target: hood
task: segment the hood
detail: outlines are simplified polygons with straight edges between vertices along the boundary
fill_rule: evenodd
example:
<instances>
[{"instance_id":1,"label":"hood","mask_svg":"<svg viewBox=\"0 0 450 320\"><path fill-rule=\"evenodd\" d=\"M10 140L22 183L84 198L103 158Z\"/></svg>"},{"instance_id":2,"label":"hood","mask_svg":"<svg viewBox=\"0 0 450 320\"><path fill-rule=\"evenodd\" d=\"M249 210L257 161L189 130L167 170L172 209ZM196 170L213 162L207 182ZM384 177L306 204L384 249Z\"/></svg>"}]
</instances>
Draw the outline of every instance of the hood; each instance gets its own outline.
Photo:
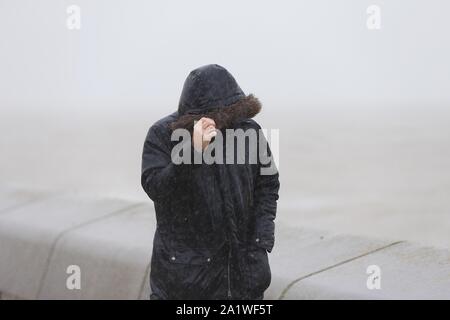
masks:
<instances>
[{"instance_id":1,"label":"hood","mask_svg":"<svg viewBox=\"0 0 450 320\"><path fill-rule=\"evenodd\" d=\"M178 107L178 119L171 126L173 130L179 128L192 129L195 121L203 117L208 117L214 120L218 129L232 127L234 123L240 120L254 117L261 109L261 105L258 99L252 95L246 95L242 90L232 75L224 68L216 64L211 64L196 69L190 72L184 84Z\"/></svg>"}]
</instances>

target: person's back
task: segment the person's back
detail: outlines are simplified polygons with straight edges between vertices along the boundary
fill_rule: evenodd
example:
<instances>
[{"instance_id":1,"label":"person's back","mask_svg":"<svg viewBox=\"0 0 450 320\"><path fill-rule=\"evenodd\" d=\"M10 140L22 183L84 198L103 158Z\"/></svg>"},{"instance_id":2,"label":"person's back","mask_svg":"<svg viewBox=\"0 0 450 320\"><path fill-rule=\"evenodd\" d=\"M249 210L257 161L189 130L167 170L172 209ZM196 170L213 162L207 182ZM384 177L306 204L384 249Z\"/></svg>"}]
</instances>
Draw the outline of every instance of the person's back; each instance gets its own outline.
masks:
<instances>
[{"instance_id":1,"label":"person's back","mask_svg":"<svg viewBox=\"0 0 450 320\"><path fill-rule=\"evenodd\" d=\"M267 144L258 124L252 118L262 109L259 101L251 95L246 96L228 71L217 65L207 65L191 72L185 82L179 104L178 111L158 121L150 128L145 141L142 159L142 187L154 202L157 220L157 227L154 238L150 278L152 294L150 299L260 299L270 283L271 276L267 253L272 250L274 243L274 223L279 186L278 174L276 168L267 174L260 172L273 164ZM269 155L270 163L263 159L264 150Z\"/></svg>"}]
</instances>

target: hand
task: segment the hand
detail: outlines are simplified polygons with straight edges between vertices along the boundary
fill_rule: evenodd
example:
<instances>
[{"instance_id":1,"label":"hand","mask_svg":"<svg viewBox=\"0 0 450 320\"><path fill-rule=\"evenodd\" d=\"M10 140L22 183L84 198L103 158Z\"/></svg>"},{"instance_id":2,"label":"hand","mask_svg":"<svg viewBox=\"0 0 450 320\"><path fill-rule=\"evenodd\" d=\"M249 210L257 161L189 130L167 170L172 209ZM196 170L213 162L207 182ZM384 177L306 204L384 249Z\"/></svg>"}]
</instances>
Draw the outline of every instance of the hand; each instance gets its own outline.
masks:
<instances>
[{"instance_id":1,"label":"hand","mask_svg":"<svg viewBox=\"0 0 450 320\"><path fill-rule=\"evenodd\" d=\"M216 131L216 126L214 120L206 117L202 117L194 126L193 131L193 145L195 149L200 152L204 150L209 144L212 138L216 136L217 132Z\"/></svg>"}]
</instances>

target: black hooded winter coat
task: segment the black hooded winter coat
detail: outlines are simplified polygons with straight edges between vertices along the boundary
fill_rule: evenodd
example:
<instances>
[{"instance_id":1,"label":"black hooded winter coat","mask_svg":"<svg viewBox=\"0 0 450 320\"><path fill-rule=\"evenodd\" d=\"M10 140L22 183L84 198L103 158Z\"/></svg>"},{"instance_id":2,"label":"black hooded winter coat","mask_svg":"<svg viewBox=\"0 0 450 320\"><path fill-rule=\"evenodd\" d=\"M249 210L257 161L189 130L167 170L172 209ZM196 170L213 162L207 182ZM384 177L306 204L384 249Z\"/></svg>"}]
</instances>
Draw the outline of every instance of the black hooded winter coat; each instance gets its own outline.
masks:
<instances>
[{"instance_id":1,"label":"black hooded winter coat","mask_svg":"<svg viewBox=\"0 0 450 320\"><path fill-rule=\"evenodd\" d=\"M223 164L174 164L171 157L172 149L180 141L171 141L171 133L178 128L185 128L192 131L194 121L206 116L215 119L217 130L231 129L258 130L257 140L262 140L262 145L267 145L264 135L259 131L260 127L252 118L262 108L257 98L251 95L246 96L230 73L219 65L207 65L191 72L185 82L177 111L153 124L148 131L143 150L141 183L144 190L154 202L157 222L157 227L154 237L150 277L151 299L260 299L271 282L271 274L268 258L274 244L274 226L279 186L278 172L268 175L261 175L261 168L270 166L261 162L259 155L255 164L249 161L248 143L245 144L245 163ZM267 153L271 157L270 150L267 146ZM191 146L190 152L197 153Z\"/></svg>"}]
</instances>

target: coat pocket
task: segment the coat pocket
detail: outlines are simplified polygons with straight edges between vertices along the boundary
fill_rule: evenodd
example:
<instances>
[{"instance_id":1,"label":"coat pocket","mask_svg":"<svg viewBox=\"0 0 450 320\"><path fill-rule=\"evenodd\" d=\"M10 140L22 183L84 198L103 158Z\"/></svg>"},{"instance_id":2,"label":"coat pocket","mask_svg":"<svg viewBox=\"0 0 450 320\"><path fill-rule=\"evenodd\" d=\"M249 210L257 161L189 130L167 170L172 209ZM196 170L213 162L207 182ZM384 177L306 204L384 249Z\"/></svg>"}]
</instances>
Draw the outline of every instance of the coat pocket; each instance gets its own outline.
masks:
<instances>
[{"instance_id":1,"label":"coat pocket","mask_svg":"<svg viewBox=\"0 0 450 320\"><path fill-rule=\"evenodd\" d=\"M265 249L258 246L251 246L248 251L248 258L249 276L248 274L250 287L249 290L252 295L256 295L264 292L269 286L271 282L271 273L267 251Z\"/></svg>"},{"instance_id":2,"label":"coat pocket","mask_svg":"<svg viewBox=\"0 0 450 320\"><path fill-rule=\"evenodd\" d=\"M167 254L162 258L166 261L163 262L166 276L166 285L173 299L206 299L211 295L213 290L215 277L215 260L214 251L203 249L186 248L180 247L176 247L168 250Z\"/></svg>"}]
</instances>

